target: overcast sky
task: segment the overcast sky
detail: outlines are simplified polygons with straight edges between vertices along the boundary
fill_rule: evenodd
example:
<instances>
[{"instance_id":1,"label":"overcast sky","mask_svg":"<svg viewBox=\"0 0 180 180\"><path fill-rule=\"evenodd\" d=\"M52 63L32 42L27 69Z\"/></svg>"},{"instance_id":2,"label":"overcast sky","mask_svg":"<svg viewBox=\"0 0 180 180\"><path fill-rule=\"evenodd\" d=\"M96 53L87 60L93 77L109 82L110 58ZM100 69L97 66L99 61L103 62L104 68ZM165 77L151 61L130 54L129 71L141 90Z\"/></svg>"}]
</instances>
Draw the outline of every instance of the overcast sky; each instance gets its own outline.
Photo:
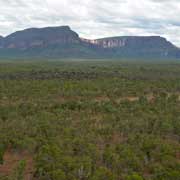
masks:
<instances>
[{"instance_id":1,"label":"overcast sky","mask_svg":"<svg viewBox=\"0 0 180 180\"><path fill-rule=\"evenodd\" d=\"M7 35L15 31L31 27L57 26L68 25L82 37L89 38L98 38L110 36L133 35L159 35L165 37L180 47L180 0L0 0L0 35Z\"/></svg>"}]
</instances>

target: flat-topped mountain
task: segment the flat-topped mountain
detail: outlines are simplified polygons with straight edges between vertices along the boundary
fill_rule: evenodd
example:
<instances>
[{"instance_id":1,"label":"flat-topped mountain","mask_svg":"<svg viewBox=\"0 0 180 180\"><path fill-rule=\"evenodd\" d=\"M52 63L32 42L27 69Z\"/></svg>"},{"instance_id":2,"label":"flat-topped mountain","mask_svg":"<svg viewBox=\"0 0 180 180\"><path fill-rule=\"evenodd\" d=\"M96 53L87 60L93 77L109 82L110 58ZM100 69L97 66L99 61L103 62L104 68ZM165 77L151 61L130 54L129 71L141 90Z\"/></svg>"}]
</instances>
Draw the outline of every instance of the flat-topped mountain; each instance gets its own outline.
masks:
<instances>
[{"instance_id":1,"label":"flat-topped mountain","mask_svg":"<svg viewBox=\"0 0 180 180\"><path fill-rule=\"evenodd\" d=\"M148 48L156 47L157 48L162 47L167 48L171 48L175 47L174 45L169 42L164 38L159 36L121 36L119 37L112 37L100 39L94 40L93 44L94 43L103 47L104 48L117 48L126 47L135 48L139 48L139 46L145 46Z\"/></svg>"},{"instance_id":2,"label":"flat-topped mountain","mask_svg":"<svg viewBox=\"0 0 180 180\"><path fill-rule=\"evenodd\" d=\"M174 45L170 42L165 39L165 38L158 36L123 36L119 37L116 37L106 38L94 40L94 42L93 43L103 48L111 51L114 56L126 56L151 57L175 57L179 56L180 49L179 49Z\"/></svg>"},{"instance_id":3,"label":"flat-topped mountain","mask_svg":"<svg viewBox=\"0 0 180 180\"><path fill-rule=\"evenodd\" d=\"M63 44L79 43L79 38L78 34L74 32L67 26L62 26L60 27L56 27L36 28L32 28L21 31L17 31L17 32L11 34L3 39L3 48L12 49L23 49L25 50L29 48L36 47L47 47L48 45Z\"/></svg>"},{"instance_id":4,"label":"flat-topped mountain","mask_svg":"<svg viewBox=\"0 0 180 180\"><path fill-rule=\"evenodd\" d=\"M84 57L93 58L98 57L103 58L108 57L128 57L167 58L180 58L180 49L164 38L159 36L125 36L105 38L92 40L81 38L79 36L76 32L72 31L69 26L62 26L58 27L33 28L27 29L13 33L5 37L0 37L0 57L51 57Z\"/></svg>"}]
</instances>

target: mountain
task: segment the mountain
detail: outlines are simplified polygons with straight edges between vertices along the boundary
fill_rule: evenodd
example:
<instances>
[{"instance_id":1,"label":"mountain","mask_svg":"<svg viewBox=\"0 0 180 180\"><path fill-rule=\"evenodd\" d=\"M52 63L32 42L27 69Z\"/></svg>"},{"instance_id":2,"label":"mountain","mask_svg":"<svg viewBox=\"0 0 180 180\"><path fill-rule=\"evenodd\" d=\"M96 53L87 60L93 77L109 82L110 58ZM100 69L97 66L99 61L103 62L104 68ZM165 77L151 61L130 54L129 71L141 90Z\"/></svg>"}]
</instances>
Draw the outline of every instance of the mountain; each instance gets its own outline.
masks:
<instances>
[{"instance_id":1,"label":"mountain","mask_svg":"<svg viewBox=\"0 0 180 180\"><path fill-rule=\"evenodd\" d=\"M0 41L0 57L83 57L96 56L95 52L96 50L88 44L85 42L83 42L77 33L71 30L69 26L62 26L58 27L53 27L37 28L33 28L27 29L13 33L6 37L1 40Z\"/></svg>"},{"instance_id":2,"label":"mountain","mask_svg":"<svg viewBox=\"0 0 180 180\"><path fill-rule=\"evenodd\" d=\"M98 39L91 42L107 50L108 50L111 55L116 57L158 57L180 57L180 49L164 38L159 36L120 36L122 37L117 37Z\"/></svg>"},{"instance_id":3,"label":"mountain","mask_svg":"<svg viewBox=\"0 0 180 180\"><path fill-rule=\"evenodd\" d=\"M164 38L159 36L128 36L114 37L99 39L92 40L81 38L79 36L76 32L72 31L69 26L62 26L58 27L33 28L27 29L13 33L5 37L0 37L0 57L50 57L54 58L63 57L71 57L102 58L109 58L128 57L159 58L180 58L180 49Z\"/></svg>"},{"instance_id":4,"label":"mountain","mask_svg":"<svg viewBox=\"0 0 180 180\"><path fill-rule=\"evenodd\" d=\"M38 28L34 28L28 29L21 31L16 32L6 37L3 42L3 47L9 49L20 49L25 50L29 48L36 47L46 47L50 45L63 44L67 44L78 43L79 41L79 39L78 34L70 30L71 29L67 26L62 26L64 27Z\"/></svg>"},{"instance_id":5,"label":"mountain","mask_svg":"<svg viewBox=\"0 0 180 180\"><path fill-rule=\"evenodd\" d=\"M3 36L0 35L0 47L1 49L3 38Z\"/></svg>"}]
</instances>

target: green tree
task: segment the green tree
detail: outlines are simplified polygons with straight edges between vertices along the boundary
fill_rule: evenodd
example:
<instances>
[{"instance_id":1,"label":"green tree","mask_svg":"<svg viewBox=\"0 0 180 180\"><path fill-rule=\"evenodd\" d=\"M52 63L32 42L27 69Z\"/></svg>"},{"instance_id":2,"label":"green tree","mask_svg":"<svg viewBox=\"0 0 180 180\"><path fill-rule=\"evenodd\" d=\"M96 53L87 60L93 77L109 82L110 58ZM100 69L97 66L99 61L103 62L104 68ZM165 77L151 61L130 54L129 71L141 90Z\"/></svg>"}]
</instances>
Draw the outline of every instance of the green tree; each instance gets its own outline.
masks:
<instances>
[{"instance_id":1,"label":"green tree","mask_svg":"<svg viewBox=\"0 0 180 180\"><path fill-rule=\"evenodd\" d=\"M0 164L3 164L3 157L5 149L3 144L0 144Z\"/></svg>"},{"instance_id":2,"label":"green tree","mask_svg":"<svg viewBox=\"0 0 180 180\"><path fill-rule=\"evenodd\" d=\"M55 170L51 172L51 176L52 180L66 180L67 179L65 173L60 169L56 170Z\"/></svg>"},{"instance_id":3,"label":"green tree","mask_svg":"<svg viewBox=\"0 0 180 180\"><path fill-rule=\"evenodd\" d=\"M116 176L108 169L104 167L101 167L97 168L94 174L90 180L116 180Z\"/></svg>"}]
</instances>

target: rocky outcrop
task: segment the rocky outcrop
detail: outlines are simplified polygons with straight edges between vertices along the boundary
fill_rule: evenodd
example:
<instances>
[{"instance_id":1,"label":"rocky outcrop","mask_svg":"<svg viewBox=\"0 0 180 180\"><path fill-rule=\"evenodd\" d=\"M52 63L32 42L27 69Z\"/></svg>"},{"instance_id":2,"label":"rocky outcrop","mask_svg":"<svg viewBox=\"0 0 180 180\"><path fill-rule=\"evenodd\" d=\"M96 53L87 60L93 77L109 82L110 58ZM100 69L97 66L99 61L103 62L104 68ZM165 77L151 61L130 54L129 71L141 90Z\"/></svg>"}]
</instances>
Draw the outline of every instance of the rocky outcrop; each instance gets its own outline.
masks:
<instances>
[{"instance_id":1,"label":"rocky outcrop","mask_svg":"<svg viewBox=\"0 0 180 180\"><path fill-rule=\"evenodd\" d=\"M81 37L81 41L87 43L94 45L99 45L97 41L98 40L93 40L82 38Z\"/></svg>"},{"instance_id":2,"label":"rocky outcrop","mask_svg":"<svg viewBox=\"0 0 180 180\"><path fill-rule=\"evenodd\" d=\"M112 48L121 47L125 46L126 40L122 38L106 38L102 39L90 40L90 43L95 44L103 48Z\"/></svg>"},{"instance_id":3,"label":"rocky outcrop","mask_svg":"<svg viewBox=\"0 0 180 180\"><path fill-rule=\"evenodd\" d=\"M136 48L143 47L145 46L150 48L155 47L162 47L167 48L172 47L170 48L176 47L166 40L166 39L159 36L123 36L121 37L115 37L99 39L92 40L82 39L85 41L89 43L97 45L103 48L118 48L127 47Z\"/></svg>"},{"instance_id":4,"label":"rocky outcrop","mask_svg":"<svg viewBox=\"0 0 180 180\"><path fill-rule=\"evenodd\" d=\"M102 48L110 48L121 47L125 46L125 40L123 39L116 38L112 38L96 39L92 40L86 39L81 38L82 41L87 43L91 43L90 44L98 46Z\"/></svg>"}]
</instances>

